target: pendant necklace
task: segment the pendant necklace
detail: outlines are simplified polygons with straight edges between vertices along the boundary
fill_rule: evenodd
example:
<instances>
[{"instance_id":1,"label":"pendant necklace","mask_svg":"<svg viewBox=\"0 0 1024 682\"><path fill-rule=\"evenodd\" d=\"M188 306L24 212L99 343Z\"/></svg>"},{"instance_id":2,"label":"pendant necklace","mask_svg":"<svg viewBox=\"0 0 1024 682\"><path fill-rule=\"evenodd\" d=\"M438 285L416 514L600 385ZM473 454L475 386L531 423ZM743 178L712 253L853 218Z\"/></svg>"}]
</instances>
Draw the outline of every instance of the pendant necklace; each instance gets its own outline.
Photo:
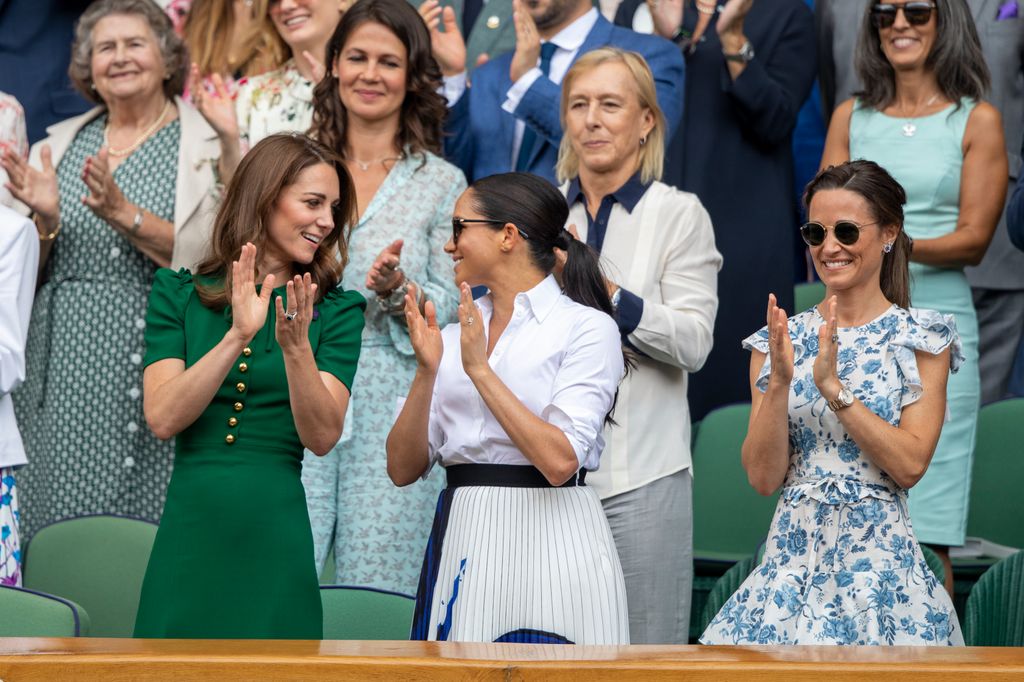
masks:
<instances>
[{"instance_id":1,"label":"pendant necklace","mask_svg":"<svg viewBox=\"0 0 1024 682\"><path fill-rule=\"evenodd\" d=\"M374 166L379 163L383 164L388 161L397 161L401 159L401 155L396 156L391 155L368 161L363 161L353 157L349 157L349 159L358 166L361 171L368 172L371 166Z\"/></svg>"},{"instance_id":2,"label":"pendant necklace","mask_svg":"<svg viewBox=\"0 0 1024 682\"><path fill-rule=\"evenodd\" d=\"M917 107L912 117L906 120L902 127L902 134L906 137L913 137L917 131L917 127L912 121L918 117L919 112L931 106L938 98L940 94L935 94L922 106Z\"/></svg>"}]
</instances>

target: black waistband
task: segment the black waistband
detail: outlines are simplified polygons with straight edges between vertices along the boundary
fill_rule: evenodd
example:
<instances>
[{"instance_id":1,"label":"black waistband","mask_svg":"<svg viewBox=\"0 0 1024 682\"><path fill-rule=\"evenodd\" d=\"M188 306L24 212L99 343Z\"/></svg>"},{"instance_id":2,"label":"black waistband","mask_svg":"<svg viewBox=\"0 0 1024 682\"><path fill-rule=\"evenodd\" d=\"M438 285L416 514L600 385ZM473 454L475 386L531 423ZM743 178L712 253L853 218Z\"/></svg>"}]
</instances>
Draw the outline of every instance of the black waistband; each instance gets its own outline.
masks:
<instances>
[{"instance_id":1,"label":"black waistband","mask_svg":"<svg viewBox=\"0 0 1024 682\"><path fill-rule=\"evenodd\" d=\"M490 486L532 488L573 487L585 485L586 469L581 469L561 486L553 486L537 468L529 465L479 464L459 464L446 467L447 484L449 488L468 486Z\"/></svg>"}]
</instances>

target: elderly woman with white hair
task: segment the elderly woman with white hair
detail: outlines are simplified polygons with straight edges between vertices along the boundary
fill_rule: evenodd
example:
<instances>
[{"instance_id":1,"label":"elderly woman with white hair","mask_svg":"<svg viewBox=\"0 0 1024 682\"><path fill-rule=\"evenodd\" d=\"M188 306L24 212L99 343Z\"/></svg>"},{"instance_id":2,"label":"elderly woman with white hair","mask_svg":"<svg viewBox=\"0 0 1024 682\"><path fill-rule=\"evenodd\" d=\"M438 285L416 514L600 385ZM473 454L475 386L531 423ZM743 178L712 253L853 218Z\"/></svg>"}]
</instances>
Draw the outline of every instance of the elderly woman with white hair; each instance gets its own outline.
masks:
<instances>
[{"instance_id":1,"label":"elderly woman with white hair","mask_svg":"<svg viewBox=\"0 0 1024 682\"><path fill-rule=\"evenodd\" d=\"M218 148L215 135L199 115L179 100L186 76L186 52L165 14L151 0L96 0L77 22L69 75L79 91L98 106L87 113L50 127L47 139L33 147L28 161L8 150L2 160L13 196L31 210L40 243L40 287L34 304L28 337L26 381L13 400L30 464L20 474L23 542L42 526L67 517L93 513L116 513L156 520L160 516L172 461L172 444L159 442L146 428L141 399L143 340L148 293L158 266L191 266L202 257L209 239L217 196L214 169Z\"/></svg>"},{"instance_id":2,"label":"elderly woman with white hair","mask_svg":"<svg viewBox=\"0 0 1024 682\"><path fill-rule=\"evenodd\" d=\"M625 577L632 643L687 643L692 575L692 531L690 421L687 397L687 375L700 369L710 351L717 304L717 274L723 261L715 246L710 219L697 197L661 183L666 131L665 121L657 103L652 73L641 56L614 48L602 48L583 55L564 76L561 105L564 134L556 170L570 206L568 222L576 226L580 239L599 252L623 345L633 351L637 366L621 383L614 425L605 426L606 447L601 468L590 477L608 516Z\"/></svg>"}]
</instances>

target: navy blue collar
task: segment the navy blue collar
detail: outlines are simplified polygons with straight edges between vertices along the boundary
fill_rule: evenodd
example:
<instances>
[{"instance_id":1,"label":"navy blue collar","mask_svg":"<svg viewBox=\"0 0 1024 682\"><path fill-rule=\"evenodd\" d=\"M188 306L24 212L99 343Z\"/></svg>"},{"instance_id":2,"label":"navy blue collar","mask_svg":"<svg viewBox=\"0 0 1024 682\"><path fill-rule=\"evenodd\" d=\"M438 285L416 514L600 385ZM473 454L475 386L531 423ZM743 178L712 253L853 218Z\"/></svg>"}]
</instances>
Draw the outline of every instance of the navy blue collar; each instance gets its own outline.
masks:
<instances>
[{"instance_id":1,"label":"navy blue collar","mask_svg":"<svg viewBox=\"0 0 1024 682\"><path fill-rule=\"evenodd\" d=\"M610 194L614 201L631 213L642 198L651 183L641 183L639 171L628 179L625 184ZM567 199L570 207L578 201L583 201L586 206L586 199L578 176L570 182L567 194Z\"/></svg>"}]
</instances>

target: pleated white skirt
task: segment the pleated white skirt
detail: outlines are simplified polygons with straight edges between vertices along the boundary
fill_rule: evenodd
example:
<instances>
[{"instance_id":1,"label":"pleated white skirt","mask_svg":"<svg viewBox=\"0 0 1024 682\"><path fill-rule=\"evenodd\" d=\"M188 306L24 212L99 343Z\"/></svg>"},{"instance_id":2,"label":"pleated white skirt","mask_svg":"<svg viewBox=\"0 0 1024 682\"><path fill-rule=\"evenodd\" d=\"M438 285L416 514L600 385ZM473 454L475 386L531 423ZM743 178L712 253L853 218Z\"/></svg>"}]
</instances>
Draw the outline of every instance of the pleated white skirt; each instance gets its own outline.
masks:
<instances>
[{"instance_id":1,"label":"pleated white skirt","mask_svg":"<svg viewBox=\"0 0 1024 682\"><path fill-rule=\"evenodd\" d=\"M542 488L483 486L466 486L442 491L422 573L412 639L485 642L526 642L610 645L629 644L628 615L623 575L608 523L596 493L590 487Z\"/></svg>"}]
</instances>

